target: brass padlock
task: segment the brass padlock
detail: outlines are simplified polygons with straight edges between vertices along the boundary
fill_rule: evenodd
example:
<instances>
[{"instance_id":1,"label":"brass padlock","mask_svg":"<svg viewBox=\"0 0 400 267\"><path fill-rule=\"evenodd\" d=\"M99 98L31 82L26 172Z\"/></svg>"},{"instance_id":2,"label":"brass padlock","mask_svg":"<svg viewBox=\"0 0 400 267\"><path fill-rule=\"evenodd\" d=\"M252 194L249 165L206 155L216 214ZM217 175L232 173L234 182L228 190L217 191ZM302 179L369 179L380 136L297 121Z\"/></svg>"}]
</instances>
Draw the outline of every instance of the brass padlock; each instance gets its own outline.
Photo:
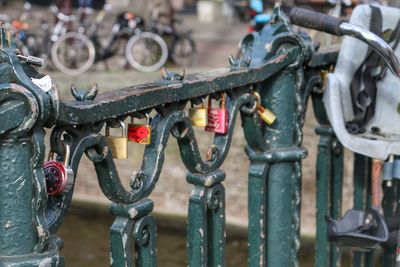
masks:
<instances>
[{"instance_id":1,"label":"brass padlock","mask_svg":"<svg viewBox=\"0 0 400 267\"><path fill-rule=\"evenodd\" d=\"M261 99L260 95L256 92L253 92L254 96L256 97L257 107L257 112L260 118L269 125L273 124L276 119L276 116L269 110L261 105Z\"/></svg>"},{"instance_id":2,"label":"brass padlock","mask_svg":"<svg viewBox=\"0 0 400 267\"><path fill-rule=\"evenodd\" d=\"M110 136L109 129L110 128L107 124L106 129L106 136L107 142L111 150L113 158L120 159L127 159L128 155L128 140L126 134L126 127L124 122L120 121L119 122L121 126L122 132L122 133L121 137L114 136Z\"/></svg>"},{"instance_id":3,"label":"brass padlock","mask_svg":"<svg viewBox=\"0 0 400 267\"><path fill-rule=\"evenodd\" d=\"M201 108L195 108L193 104L192 105L190 109L189 107L189 118L193 126L205 127L208 123L208 115L207 110L204 106L204 104L202 101Z\"/></svg>"}]
</instances>

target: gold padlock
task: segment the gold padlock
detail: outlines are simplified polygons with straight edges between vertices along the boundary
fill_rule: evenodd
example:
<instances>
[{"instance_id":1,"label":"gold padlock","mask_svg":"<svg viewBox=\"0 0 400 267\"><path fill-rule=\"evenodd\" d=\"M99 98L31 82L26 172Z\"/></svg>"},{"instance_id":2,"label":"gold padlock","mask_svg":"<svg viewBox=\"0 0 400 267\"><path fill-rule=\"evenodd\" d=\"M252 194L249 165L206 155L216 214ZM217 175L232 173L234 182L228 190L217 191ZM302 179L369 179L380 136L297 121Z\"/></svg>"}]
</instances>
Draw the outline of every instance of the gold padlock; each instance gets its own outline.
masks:
<instances>
[{"instance_id":1,"label":"gold padlock","mask_svg":"<svg viewBox=\"0 0 400 267\"><path fill-rule=\"evenodd\" d=\"M107 142L111 150L113 158L120 159L127 159L128 155L128 140L126 134L126 127L124 122L120 121L119 122L121 126L122 132L122 133L121 137L114 136L110 136L109 129L110 128L107 124L106 129L106 136Z\"/></svg>"},{"instance_id":2,"label":"gold padlock","mask_svg":"<svg viewBox=\"0 0 400 267\"><path fill-rule=\"evenodd\" d=\"M195 108L193 104L192 105L190 109L189 107L189 118L192 123L193 126L205 127L208 123L208 114L207 110L204 106L204 104L202 101L201 108Z\"/></svg>"},{"instance_id":3,"label":"gold padlock","mask_svg":"<svg viewBox=\"0 0 400 267\"><path fill-rule=\"evenodd\" d=\"M261 99L260 95L256 92L253 92L254 96L256 97L257 107L257 113L258 113L260 118L269 125L273 124L276 119L276 116L269 110L261 105Z\"/></svg>"}]
</instances>

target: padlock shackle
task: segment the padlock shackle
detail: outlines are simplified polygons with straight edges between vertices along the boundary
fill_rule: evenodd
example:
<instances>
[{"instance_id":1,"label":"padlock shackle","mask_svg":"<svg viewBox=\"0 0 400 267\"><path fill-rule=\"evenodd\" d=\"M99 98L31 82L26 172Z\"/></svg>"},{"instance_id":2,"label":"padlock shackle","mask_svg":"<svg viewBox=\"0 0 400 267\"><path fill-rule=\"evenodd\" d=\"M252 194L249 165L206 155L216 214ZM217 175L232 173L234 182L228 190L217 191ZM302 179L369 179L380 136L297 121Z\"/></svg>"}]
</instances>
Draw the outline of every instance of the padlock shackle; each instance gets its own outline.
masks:
<instances>
[{"instance_id":1,"label":"padlock shackle","mask_svg":"<svg viewBox=\"0 0 400 267\"><path fill-rule=\"evenodd\" d=\"M54 158L54 151L53 151L50 149L48 156L47 161L53 160Z\"/></svg>"},{"instance_id":2,"label":"padlock shackle","mask_svg":"<svg viewBox=\"0 0 400 267\"><path fill-rule=\"evenodd\" d=\"M204 102L202 98L201 107L202 108L204 108ZM195 106L191 100L191 108L195 108ZM149 115L147 114L146 114L147 116Z\"/></svg>"},{"instance_id":3,"label":"padlock shackle","mask_svg":"<svg viewBox=\"0 0 400 267\"><path fill-rule=\"evenodd\" d=\"M146 119L146 125L150 125L150 115L146 113L145 115ZM131 116L131 122L129 123L133 124L134 122L135 117L133 116Z\"/></svg>"},{"instance_id":4,"label":"padlock shackle","mask_svg":"<svg viewBox=\"0 0 400 267\"><path fill-rule=\"evenodd\" d=\"M63 154L64 159L64 163L63 163L65 167L68 167L70 162L70 145L64 142L63 144L64 150L64 156Z\"/></svg>"},{"instance_id":5,"label":"padlock shackle","mask_svg":"<svg viewBox=\"0 0 400 267\"><path fill-rule=\"evenodd\" d=\"M126 126L124 122L120 120L118 120L119 123L121 127L122 131L122 135L121 137L125 138L127 137L126 130ZM110 136L110 132L109 131L110 127L106 124L105 134L106 136Z\"/></svg>"},{"instance_id":6,"label":"padlock shackle","mask_svg":"<svg viewBox=\"0 0 400 267\"><path fill-rule=\"evenodd\" d=\"M221 98L220 101L220 107L221 109L225 109L226 107L226 100L225 95L224 93L220 93ZM212 108L212 99L210 95L208 98L208 108Z\"/></svg>"},{"instance_id":7,"label":"padlock shackle","mask_svg":"<svg viewBox=\"0 0 400 267\"><path fill-rule=\"evenodd\" d=\"M259 93L255 91L252 92L252 93L256 98L256 106L258 110L261 106L261 97Z\"/></svg>"}]
</instances>

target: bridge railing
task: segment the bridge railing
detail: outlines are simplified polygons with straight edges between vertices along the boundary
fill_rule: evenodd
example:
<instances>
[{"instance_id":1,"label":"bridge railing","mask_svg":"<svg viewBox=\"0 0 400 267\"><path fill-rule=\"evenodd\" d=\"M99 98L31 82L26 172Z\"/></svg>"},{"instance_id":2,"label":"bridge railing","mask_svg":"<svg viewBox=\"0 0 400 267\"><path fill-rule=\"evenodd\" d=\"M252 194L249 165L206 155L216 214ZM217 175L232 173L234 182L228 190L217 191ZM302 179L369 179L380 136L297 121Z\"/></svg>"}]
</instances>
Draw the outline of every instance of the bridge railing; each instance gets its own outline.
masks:
<instances>
[{"instance_id":1,"label":"bridge railing","mask_svg":"<svg viewBox=\"0 0 400 267\"><path fill-rule=\"evenodd\" d=\"M150 196L157 183L164 163L164 152L170 138L177 140L182 160L188 171L187 182L194 186L189 199L187 250L189 266L225 266L225 192L223 181L234 177L226 177L221 167L229 151L236 121L239 114L247 145L246 152L250 161L248 180L248 204L249 216L248 239L248 266L297 266L300 243L301 161L308 153L302 146L302 129L308 99L311 95L319 126L316 131L321 135L317 164L317 231L316 266L334 266L339 259L339 252L327 240L326 215L336 218L340 216L342 182L343 150L329 125L322 103L323 74L330 69L336 60L337 52L317 53L308 35L294 32L284 17L276 11L271 24L261 32L247 35L241 43L243 58L229 60L232 66L208 72L188 75L165 72L164 79L150 83L125 88L98 95L96 90L73 90L76 101L60 101L55 83L39 86L31 80L43 78L29 63L20 61L8 43L4 29L1 30L0 79L0 266L64 266L64 261L60 255L62 241L55 236L71 203L78 166L84 154L93 162L101 190L112 203L110 213L116 217L110 229L110 266L157 266L157 240L156 225L152 215L153 203ZM142 166L132 176L129 191L122 186L113 157L117 152L111 149L110 140L103 133L104 127L117 127L130 117L144 118L151 112L156 113L151 122L151 139L144 152ZM216 134L205 159L200 154L191 119L185 108L189 105L198 105L208 97L219 100L222 94L225 99L225 105L228 112L226 132ZM68 162L64 180L48 169L45 176L43 165L46 159L44 140L46 127L51 128L50 149L58 162ZM264 112L260 106L269 109L276 119L267 123L259 115ZM55 186L53 194L48 194L50 184ZM116 149L123 153L123 146ZM65 182L58 189L59 181ZM131 258L133 250L136 256Z\"/></svg>"}]
</instances>

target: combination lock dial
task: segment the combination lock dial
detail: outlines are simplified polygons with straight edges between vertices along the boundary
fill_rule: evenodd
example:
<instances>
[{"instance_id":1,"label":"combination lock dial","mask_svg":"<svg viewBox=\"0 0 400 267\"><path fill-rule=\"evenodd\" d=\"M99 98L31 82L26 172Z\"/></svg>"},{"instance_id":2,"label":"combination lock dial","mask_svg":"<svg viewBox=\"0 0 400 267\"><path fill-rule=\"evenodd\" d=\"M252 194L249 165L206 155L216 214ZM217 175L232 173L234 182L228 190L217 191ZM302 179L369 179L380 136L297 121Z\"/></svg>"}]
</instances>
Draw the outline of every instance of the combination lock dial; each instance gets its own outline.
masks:
<instances>
[{"instance_id":1,"label":"combination lock dial","mask_svg":"<svg viewBox=\"0 0 400 267\"><path fill-rule=\"evenodd\" d=\"M72 188L74 180L74 174L71 168L69 168L69 161L70 153L69 144L64 146L65 149L64 162L54 160L50 160L44 164L43 168L46 184L47 191L48 195L53 196L67 193Z\"/></svg>"}]
</instances>

